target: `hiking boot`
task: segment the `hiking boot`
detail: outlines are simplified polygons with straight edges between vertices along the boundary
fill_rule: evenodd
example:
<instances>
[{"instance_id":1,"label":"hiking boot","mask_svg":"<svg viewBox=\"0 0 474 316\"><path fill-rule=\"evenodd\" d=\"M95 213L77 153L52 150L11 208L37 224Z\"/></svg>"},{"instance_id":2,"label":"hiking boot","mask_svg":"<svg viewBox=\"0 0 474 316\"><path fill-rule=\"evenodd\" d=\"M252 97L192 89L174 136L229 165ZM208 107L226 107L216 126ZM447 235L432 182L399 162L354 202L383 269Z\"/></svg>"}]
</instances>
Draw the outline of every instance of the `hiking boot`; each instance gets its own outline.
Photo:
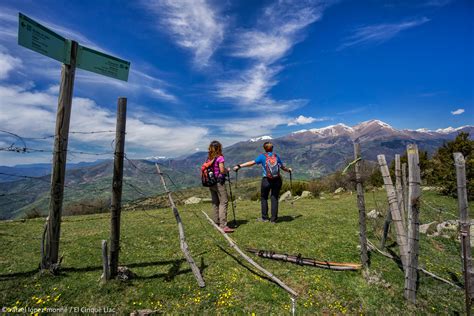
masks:
<instances>
[{"instance_id":1,"label":"hiking boot","mask_svg":"<svg viewBox=\"0 0 474 316\"><path fill-rule=\"evenodd\" d=\"M269 220L267 219L259 218L255 219L259 222L269 222Z\"/></svg>"},{"instance_id":2,"label":"hiking boot","mask_svg":"<svg viewBox=\"0 0 474 316\"><path fill-rule=\"evenodd\" d=\"M227 226L223 228L224 233L230 233L234 232L234 229L231 228Z\"/></svg>"}]
</instances>

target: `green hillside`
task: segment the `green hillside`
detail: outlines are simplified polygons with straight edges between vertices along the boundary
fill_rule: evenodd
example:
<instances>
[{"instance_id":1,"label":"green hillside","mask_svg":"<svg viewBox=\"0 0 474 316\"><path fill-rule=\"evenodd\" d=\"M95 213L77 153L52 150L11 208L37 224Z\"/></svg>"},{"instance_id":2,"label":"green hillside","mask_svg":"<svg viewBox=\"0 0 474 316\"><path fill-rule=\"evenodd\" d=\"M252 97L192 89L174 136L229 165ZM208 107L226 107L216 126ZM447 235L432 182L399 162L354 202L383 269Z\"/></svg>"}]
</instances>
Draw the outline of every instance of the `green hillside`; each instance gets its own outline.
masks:
<instances>
[{"instance_id":1,"label":"green hillside","mask_svg":"<svg viewBox=\"0 0 474 316\"><path fill-rule=\"evenodd\" d=\"M60 253L64 256L61 275L54 277L37 273L40 256L40 241L44 220L0 221L0 301L7 307L58 307L69 306L102 308L109 307L122 314L141 309L149 309L168 314L288 314L291 306L288 294L274 283L268 281L229 247L223 238L205 219L200 211L204 210L210 214L210 203L179 206L191 252L202 271L207 287L199 289L179 247L177 227L171 210L167 208L144 211L123 212L120 263L130 268L138 277L129 281L114 281L102 286L98 281L101 274L101 240L109 237L109 214L63 217ZM370 282L366 281L361 272L339 272L252 257L260 264L276 275L300 294L296 307L296 314L463 314L463 291L423 275L420 277L417 307L406 305L403 296L403 273L393 261L376 253L371 253ZM280 222L274 225L254 221L259 215L259 202L246 200L237 201L237 217L240 225L232 237L242 248L251 247L303 255L323 260L358 262L358 216L355 195L346 193L341 195L325 194L323 199L300 199L293 203L281 203ZM453 233L453 238L421 236L420 265L444 278L461 280L460 246ZM455 200L432 192L423 192L423 199L442 211L436 211L422 204L421 223L451 218L457 213ZM376 209L376 201L382 214L386 212L386 197L383 191L366 193L367 210ZM383 218L368 220L369 238L378 245ZM206 190L192 192L201 197L208 197ZM394 236L386 244L393 246ZM233 217L229 208L229 221Z\"/></svg>"}]
</instances>

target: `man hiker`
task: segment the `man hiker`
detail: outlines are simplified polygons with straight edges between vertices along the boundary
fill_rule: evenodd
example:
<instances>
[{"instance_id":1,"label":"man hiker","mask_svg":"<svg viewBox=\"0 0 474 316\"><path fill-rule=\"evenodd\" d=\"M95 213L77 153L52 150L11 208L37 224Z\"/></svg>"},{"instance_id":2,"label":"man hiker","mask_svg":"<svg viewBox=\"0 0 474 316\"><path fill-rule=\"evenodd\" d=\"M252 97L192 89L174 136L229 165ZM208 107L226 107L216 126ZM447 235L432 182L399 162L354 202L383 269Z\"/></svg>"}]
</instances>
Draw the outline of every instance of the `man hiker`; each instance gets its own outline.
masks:
<instances>
[{"instance_id":1,"label":"man hiker","mask_svg":"<svg viewBox=\"0 0 474 316\"><path fill-rule=\"evenodd\" d=\"M249 161L242 164L238 164L232 168L237 172L240 168L253 166L257 164L261 165L262 169L261 194L261 214L262 216L260 220L264 222L268 222L268 197L271 192L271 215L270 222L275 223L278 217L278 209L279 195L282 184L282 180L280 176L280 169L285 171L291 173L293 169L284 166L279 156L273 152L273 144L270 142L265 142L263 146L265 153L260 154L255 160Z\"/></svg>"}]
</instances>

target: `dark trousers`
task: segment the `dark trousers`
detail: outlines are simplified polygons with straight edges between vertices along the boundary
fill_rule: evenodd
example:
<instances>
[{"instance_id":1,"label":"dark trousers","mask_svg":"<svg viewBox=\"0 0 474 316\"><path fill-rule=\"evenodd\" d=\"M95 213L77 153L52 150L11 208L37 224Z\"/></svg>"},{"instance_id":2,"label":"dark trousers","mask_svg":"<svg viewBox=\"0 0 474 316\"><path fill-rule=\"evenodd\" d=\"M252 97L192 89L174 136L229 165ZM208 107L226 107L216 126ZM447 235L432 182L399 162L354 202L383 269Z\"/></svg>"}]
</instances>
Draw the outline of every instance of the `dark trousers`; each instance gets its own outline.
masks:
<instances>
[{"instance_id":1,"label":"dark trousers","mask_svg":"<svg viewBox=\"0 0 474 316\"><path fill-rule=\"evenodd\" d=\"M261 205L262 219L267 220L268 218L268 198L271 191L271 216L270 221L275 222L278 216L278 210L279 194L282 186L282 182L281 178L271 179L267 179L269 178L263 176L261 184Z\"/></svg>"}]
</instances>

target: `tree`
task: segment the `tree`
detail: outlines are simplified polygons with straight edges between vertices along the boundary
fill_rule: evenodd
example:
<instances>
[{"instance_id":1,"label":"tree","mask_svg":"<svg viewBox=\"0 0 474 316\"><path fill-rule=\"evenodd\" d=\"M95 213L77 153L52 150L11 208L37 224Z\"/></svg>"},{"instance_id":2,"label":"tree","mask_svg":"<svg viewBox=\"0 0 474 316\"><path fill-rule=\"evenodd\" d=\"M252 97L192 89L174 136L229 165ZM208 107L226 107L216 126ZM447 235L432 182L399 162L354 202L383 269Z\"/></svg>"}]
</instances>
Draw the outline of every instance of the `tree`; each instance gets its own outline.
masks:
<instances>
[{"instance_id":1,"label":"tree","mask_svg":"<svg viewBox=\"0 0 474 316\"><path fill-rule=\"evenodd\" d=\"M428 152L423 150L419 150L419 158L420 168L421 178L426 184L428 176L432 171L432 164L429 158ZM395 159L393 159L390 165L390 173L392 177L392 179L395 179ZM402 166L403 164L404 163L408 163L407 155L406 150L404 154L400 156L400 162Z\"/></svg>"},{"instance_id":2,"label":"tree","mask_svg":"<svg viewBox=\"0 0 474 316\"><path fill-rule=\"evenodd\" d=\"M431 169L427 177L429 183L439 185L442 187L442 193L450 196L457 197L456 171L455 171L453 153L458 152L462 153L466 161L466 173L468 197L469 200L473 200L474 196L474 140L470 140L469 133L464 132L460 132L454 140L446 143L438 149L431 160Z\"/></svg>"}]
</instances>

